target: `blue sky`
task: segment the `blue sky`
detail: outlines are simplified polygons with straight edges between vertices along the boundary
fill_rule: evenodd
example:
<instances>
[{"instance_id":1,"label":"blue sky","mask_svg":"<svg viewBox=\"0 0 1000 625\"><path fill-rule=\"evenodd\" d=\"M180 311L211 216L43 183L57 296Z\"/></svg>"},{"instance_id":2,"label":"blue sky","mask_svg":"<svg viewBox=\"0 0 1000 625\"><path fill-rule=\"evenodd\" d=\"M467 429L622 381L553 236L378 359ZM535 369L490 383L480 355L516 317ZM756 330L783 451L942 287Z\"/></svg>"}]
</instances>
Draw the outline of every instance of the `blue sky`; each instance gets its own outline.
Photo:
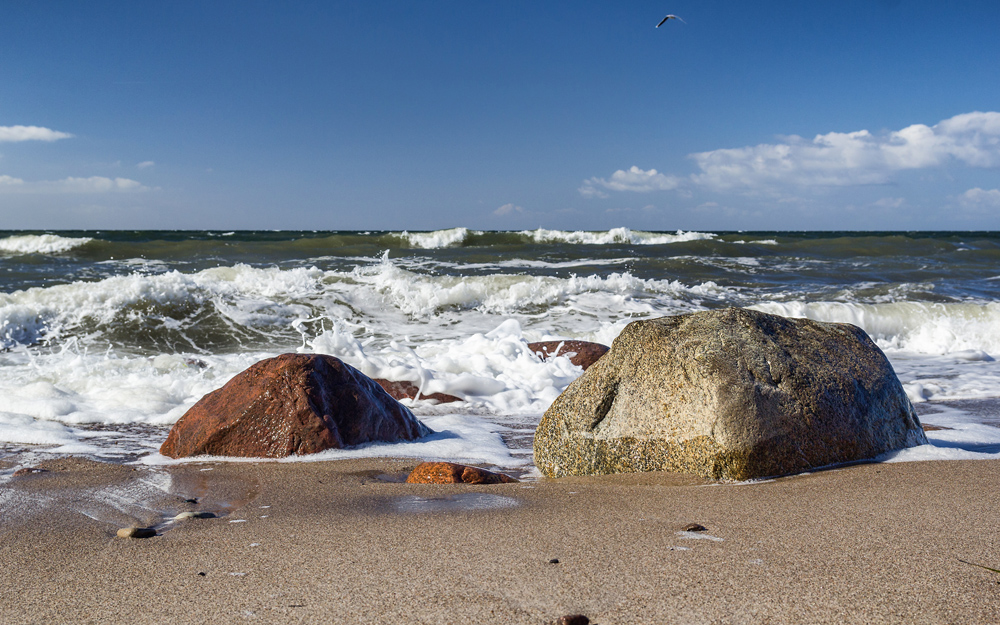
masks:
<instances>
[{"instance_id":1,"label":"blue sky","mask_svg":"<svg viewBox=\"0 0 1000 625\"><path fill-rule=\"evenodd\" d=\"M358 2L0 3L0 228L434 229L461 226L486 229L703 229L1000 229L1000 4L995 1L942 3L905 0L744 2L693 0L561 3L523 0ZM685 19L654 27L669 12Z\"/></svg>"}]
</instances>

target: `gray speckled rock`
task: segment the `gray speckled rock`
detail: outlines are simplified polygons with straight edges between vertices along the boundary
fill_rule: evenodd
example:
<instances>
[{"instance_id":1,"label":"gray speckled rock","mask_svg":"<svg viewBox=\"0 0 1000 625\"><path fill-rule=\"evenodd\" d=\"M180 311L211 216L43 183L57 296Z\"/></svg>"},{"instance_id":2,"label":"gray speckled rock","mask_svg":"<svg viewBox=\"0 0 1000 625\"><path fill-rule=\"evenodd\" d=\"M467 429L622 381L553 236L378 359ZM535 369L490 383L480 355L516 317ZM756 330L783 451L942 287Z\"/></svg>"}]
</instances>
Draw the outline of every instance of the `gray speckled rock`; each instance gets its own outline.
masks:
<instances>
[{"instance_id":1,"label":"gray speckled rock","mask_svg":"<svg viewBox=\"0 0 1000 625\"><path fill-rule=\"evenodd\" d=\"M731 308L629 323L608 352L562 393L542 418L534 438L534 463L548 477L664 470L694 473L710 478L740 480L793 473L836 463L871 458L887 451L927 442L920 423L888 360L862 329L854 326L780 317L746 309Z\"/></svg>"}]
</instances>

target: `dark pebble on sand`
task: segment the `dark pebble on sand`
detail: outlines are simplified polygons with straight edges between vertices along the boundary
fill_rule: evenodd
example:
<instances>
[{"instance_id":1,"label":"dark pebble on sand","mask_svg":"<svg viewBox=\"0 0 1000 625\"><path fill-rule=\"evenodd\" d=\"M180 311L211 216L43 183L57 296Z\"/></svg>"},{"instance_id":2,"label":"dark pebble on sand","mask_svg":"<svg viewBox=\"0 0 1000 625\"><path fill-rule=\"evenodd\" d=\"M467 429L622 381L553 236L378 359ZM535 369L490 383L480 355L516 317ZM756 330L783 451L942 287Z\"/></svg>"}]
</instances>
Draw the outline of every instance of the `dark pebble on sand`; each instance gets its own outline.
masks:
<instances>
[{"instance_id":1,"label":"dark pebble on sand","mask_svg":"<svg viewBox=\"0 0 1000 625\"><path fill-rule=\"evenodd\" d=\"M567 615L559 617L554 623L554 625L589 625L590 620L587 616L579 614L575 614L573 615Z\"/></svg>"},{"instance_id":2,"label":"dark pebble on sand","mask_svg":"<svg viewBox=\"0 0 1000 625\"><path fill-rule=\"evenodd\" d=\"M184 500L187 503L196 504L198 503L198 499L196 498L189 498Z\"/></svg>"},{"instance_id":3,"label":"dark pebble on sand","mask_svg":"<svg viewBox=\"0 0 1000 625\"><path fill-rule=\"evenodd\" d=\"M548 560L549 565L550 564L557 564L560 562L559 559L555 558Z\"/></svg>"},{"instance_id":4,"label":"dark pebble on sand","mask_svg":"<svg viewBox=\"0 0 1000 625\"><path fill-rule=\"evenodd\" d=\"M206 573L204 572L200 572L199 571L198 576L204 576L202 577L206 576Z\"/></svg>"},{"instance_id":5,"label":"dark pebble on sand","mask_svg":"<svg viewBox=\"0 0 1000 625\"><path fill-rule=\"evenodd\" d=\"M697 523L692 523L683 527L681 531L694 532L701 532L708 531L706 527Z\"/></svg>"}]
</instances>

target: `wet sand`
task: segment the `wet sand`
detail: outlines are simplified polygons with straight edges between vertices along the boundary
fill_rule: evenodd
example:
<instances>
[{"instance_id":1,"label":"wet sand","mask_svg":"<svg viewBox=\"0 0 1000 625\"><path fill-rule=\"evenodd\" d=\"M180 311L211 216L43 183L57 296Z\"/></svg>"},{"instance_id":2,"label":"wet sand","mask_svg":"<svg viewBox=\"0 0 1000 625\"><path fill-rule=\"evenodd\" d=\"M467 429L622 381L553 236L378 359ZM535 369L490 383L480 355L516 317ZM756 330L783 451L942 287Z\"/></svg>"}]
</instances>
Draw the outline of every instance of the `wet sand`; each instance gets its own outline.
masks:
<instances>
[{"instance_id":1,"label":"wet sand","mask_svg":"<svg viewBox=\"0 0 1000 625\"><path fill-rule=\"evenodd\" d=\"M43 464L49 471L15 477L0 486L0 623L155 623L176 622L363 623L542 623L568 613L586 614L596 624L637 623L1000 623L1000 575L960 560L1000 569L1000 463L993 461L946 461L858 465L760 483L716 484L690 477L655 474L562 479L489 486L399 484L416 460L374 460L287 464L217 463L158 468L111 465L69 458ZM116 529L132 524L158 526L159 535L146 539L116 539ZM214 512L218 517L164 523L182 511ZM706 526L707 532L678 534L690 522Z\"/></svg>"}]
</instances>

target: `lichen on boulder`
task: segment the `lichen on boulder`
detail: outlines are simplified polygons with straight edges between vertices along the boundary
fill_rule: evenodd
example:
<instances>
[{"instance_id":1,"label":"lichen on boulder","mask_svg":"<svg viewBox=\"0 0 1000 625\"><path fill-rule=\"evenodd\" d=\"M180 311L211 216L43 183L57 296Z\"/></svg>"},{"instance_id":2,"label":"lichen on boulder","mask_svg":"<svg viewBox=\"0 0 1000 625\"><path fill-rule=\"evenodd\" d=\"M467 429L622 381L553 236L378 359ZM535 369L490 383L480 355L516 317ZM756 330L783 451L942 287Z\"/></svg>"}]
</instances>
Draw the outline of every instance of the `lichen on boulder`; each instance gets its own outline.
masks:
<instances>
[{"instance_id":1,"label":"lichen on boulder","mask_svg":"<svg viewBox=\"0 0 1000 625\"><path fill-rule=\"evenodd\" d=\"M747 309L733 308L632 322L614 342L611 349L560 395L541 419L534 438L535 465L548 477L666 470L693 473L713 479L742 480L794 473L838 463L867 459L892 450L927 442L920 423L887 358L862 329L852 325L786 318Z\"/></svg>"}]
</instances>

